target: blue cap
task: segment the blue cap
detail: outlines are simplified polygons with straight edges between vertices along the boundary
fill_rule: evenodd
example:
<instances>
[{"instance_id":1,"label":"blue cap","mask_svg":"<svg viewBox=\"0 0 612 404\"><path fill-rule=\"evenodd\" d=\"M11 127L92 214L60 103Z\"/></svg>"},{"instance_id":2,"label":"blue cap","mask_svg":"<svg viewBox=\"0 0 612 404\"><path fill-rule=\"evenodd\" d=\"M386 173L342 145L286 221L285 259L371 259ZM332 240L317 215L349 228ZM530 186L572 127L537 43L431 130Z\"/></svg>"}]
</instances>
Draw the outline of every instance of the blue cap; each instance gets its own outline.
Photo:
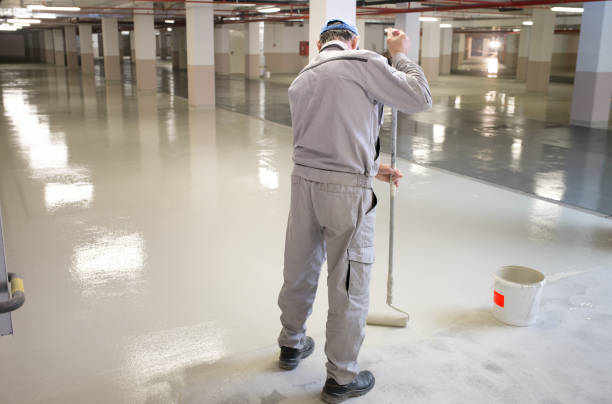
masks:
<instances>
[{"instance_id":1,"label":"blue cap","mask_svg":"<svg viewBox=\"0 0 612 404\"><path fill-rule=\"evenodd\" d=\"M325 25L322 29L320 34L332 30L337 30L344 29L348 30L357 36L359 35L358 31L355 25L350 22L339 19L329 19ZM340 24L329 25L333 23L338 23Z\"/></svg>"}]
</instances>

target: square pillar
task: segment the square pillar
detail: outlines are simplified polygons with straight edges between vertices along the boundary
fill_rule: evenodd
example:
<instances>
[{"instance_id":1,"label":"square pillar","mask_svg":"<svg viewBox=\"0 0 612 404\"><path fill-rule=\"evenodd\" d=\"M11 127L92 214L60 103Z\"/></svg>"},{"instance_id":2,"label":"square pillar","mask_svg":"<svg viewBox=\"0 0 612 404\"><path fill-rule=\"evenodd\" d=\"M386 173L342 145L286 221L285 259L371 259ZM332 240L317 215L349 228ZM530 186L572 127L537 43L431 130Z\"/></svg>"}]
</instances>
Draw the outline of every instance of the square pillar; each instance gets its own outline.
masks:
<instances>
[{"instance_id":1,"label":"square pillar","mask_svg":"<svg viewBox=\"0 0 612 404\"><path fill-rule=\"evenodd\" d=\"M103 54L104 52L104 66L105 80L110 81L121 80L119 45L119 36L117 18L102 18Z\"/></svg>"},{"instance_id":2,"label":"square pillar","mask_svg":"<svg viewBox=\"0 0 612 404\"><path fill-rule=\"evenodd\" d=\"M359 35L359 43L358 45L359 49L367 49L366 46L366 38L365 19L358 19L356 25Z\"/></svg>"},{"instance_id":3,"label":"square pillar","mask_svg":"<svg viewBox=\"0 0 612 404\"><path fill-rule=\"evenodd\" d=\"M421 63L424 73L430 84L436 82L439 76L440 52L440 21L423 22L422 50L421 51Z\"/></svg>"},{"instance_id":4,"label":"square pillar","mask_svg":"<svg viewBox=\"0 0 612 404\"><path fill-rule=\"evenodd\" d=\"M318 54L317 43L319 39L321 30L326 22L333 18L337 18L349 21L355 24L356 18L356 4L355 0L310 0L309 11L309 60L312 60Z\"/></svg>"},{"instance_id":5,"label":"square pillar","mask_svg":"<svg viewBox=\"0 0 612 404\"><path fill-rule=\"evenodd\" d=\"M214 29L215 57L215 72L222 74L230 74L230 36L228 26L229 25L223 24Z\"/></svg>"},{"instance_id":6,"label":"square pillar","mask_svg":"<svg viewBox=\"0 0 612 404\"><path fill-rule=\"evenodd\" d=\"M134 31L131 31L129 36L130 38L130 61L133 65L134 64L136 59L135 52L135 35Z\"/></svg>"},{"instance_id":7,"label":"square pillar","mask_svg":"<svg viewBox=\"0 0 612 404\"><path fill-rule=\"evenodd\" d=\"M214 33L214 23L213 8L212 4L198 3L186 3L186 34L187 56L188 94L188 101L191 107L215 107L215 83L214 60L214 41L212 40Z\"/></svg>"},{"instance_id":8,"label":"square pillar","mask_svg":"<svg viewBox=\"0 0 612 404\"><path fill-rule=\"evenodd\" d=\"M410 42L410 48L407 57L414 62L419 63L421 32L420 13L407 13L405 14L397 14L395 18L395 27L405 32ZM408 3L403 3L397 6L401 8L408 8ZM385 50L386 48L386 38L385 40Z\"/></svg>"},{"instance_id":9,"label":"square pillar","mask_svg":"<svg viewBox=\"0 0 612 404\"><path fill-rule=\"evenodd\" d=\"M584 3L584 10L580 33L578 56L572 101L571 122L574 125L599 128L607 128L609 123L612 93L612 2L598 2Z\"/></svg>"},{"instance_id":10,"label":"square pillar","mask_svg":"<svg viewBox=\"0 0 612 404\"><path fill-rule=\"evenodd\" d=\"M530 26L522 26L519 37L519 44L517 64L516 78L521 81L525 81L527 76L527 71L529 51L530 31Z\"/></svg>"},{"instance_id":11,"label":"square pillar","mask_svg":"<svg viewBox=\"0 0 612 404\"><path fill-rule=\"evenodd\" d=\"M453 28L441 28L440 35L440 68L439 73L442 75L449 75L451 71L452 40L453 36Z\"/></svg>"},{"instance_id":12,"label":"square pillar","mask_svg":"<svg viewBox=\"0 0 612 404\"><path fill-rule=\"evenodd\" d=\"M45 63L50 64L55 64L54 41L54 35L52 30L44 30L43 35L44 35L45 51Z\"/></svg>"},{"instance_id":13,"label":"square pillar","mask_svg":"<svg viewBox=\"0 0 612 404\"><path fill-rule=\"evenodd\" d=\"M79 68L78 67L77 42L76 30L76 26L65 26L64 29L65 41L66 51L67 67L73 69Z\"/></svg>"},{"instance_id":14,"label":"square pillar","mask_svg":"<svg viewBox=\"0 0 612 404\"><path fill-rule=\"evenodd\" d=\"M504 63L507 68L514 69L517 63L519 35L515 33L511 33L506 36L506 41L504 51Z\"/></svg>"},{"instance_id":15,"label":"square pillar","mask_svg":"<svg viewBox=\"0 0 612 404\"><path fill-rule=\"evenodd\" d=\"M92 40L92 26L88 24L79 24L79 40L80 44L81 66L82 72L87 73L93 73L94 71L93 41Z\"/></svg>"},{"instance_id":16,"label":"square pillar","mask_svg":"<svg viewBox=\"0 0 612 404\"><path fill-rule=\"evenodd\" d=\"M44 31L40 31L38 32L39 54L39 61L42 63L46 63L46 43L44 33Z\"/></svg>"},{"instance_id":17,"label":"square pillar","mask_svg":"<svg viewBox=\"0 0 612 404\"><path fill-rule=\"evenodd\" d=\"M168 48L167 33L165 29L166 28L163 28L159 30L160 36L159 34L160 46L160 60L166 60L168 56Z\"/></svg>"},{"instance_id":18,"label":"square pillar","mask_svg":"<svg viewBox=\"0 0 612 404\"><path fill-rule=\"evenodd\" d=\"M245 74L247 78L259 78L261 74L260 70L261 70L263 55L263 40L264 22L258 22L254 23L247 23L245 29Z\"/></svg>"},{"instance_id":19,"label":"square pillar","mask_svg":"<svg viewBox=\"0 0 612 404\"><path fill-rule=\"evenodd\" d=\"M179 35L179 70L187 70L187 48L186 31L183 27L178 29Z\"/></svg>"},{"instance_id":20,"label":"square pillar","mask_svg":"<svg viewBox=\"0 0 612 404\"><path fill-rule=\"evenodd\" d=\"M135 9L134 20L134 40L137 88L141 90L155 90L157 86L155 44L154 17L152 12L145 10L140 10L136 13ZM139 6L145 8L153 8L153 3L139 3Z\"/></svg>"},{"instance_id":21,"label":"square pillar","mask_svg":"<svg viewBox=\"0 0 612 404\"><path fill-rule=\"evenodd\" d=\"M549 85L552 55L553 42L555 23L555 13L547 9L533 9L533 20L534 24L531 28L529 47L529 53L526 78L526 88L528 92L547 92Z\"/></svg>"},{"instance_id":22,"label":"square pillar","mask_svg":"<svg viewBox=\"0 0 612 404\"><path fill-rule=\"evenodd\" d=\"M56 66L65 66L64 53L64 46L63 29L53 29L53 39L55 55L54 58Z\"/></svg>"},{"instance_id":23,"label":"square pillar","mask_svg":"<svg viewBox=\"0 0 612 404\"><path fill-rule=\"evenodd\" d=\"M180 44L179 33L177 29L173 29L171 36L172 44L172 66L174 70L178 70L179 66L179 60ZM217 56L215 53L215 61L217 60Z\"/></svg>"}]
</instances>

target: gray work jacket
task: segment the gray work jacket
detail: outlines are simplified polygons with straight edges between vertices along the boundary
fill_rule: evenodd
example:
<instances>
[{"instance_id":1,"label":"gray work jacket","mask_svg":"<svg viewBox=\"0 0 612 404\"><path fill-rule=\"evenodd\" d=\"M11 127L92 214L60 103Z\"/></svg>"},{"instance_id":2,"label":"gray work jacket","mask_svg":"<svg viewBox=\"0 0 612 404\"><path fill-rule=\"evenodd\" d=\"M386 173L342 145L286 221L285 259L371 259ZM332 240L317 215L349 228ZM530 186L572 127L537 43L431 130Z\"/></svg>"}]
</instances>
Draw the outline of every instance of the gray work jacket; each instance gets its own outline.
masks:
<instances>
[{"instance_id":1,"label":"gray work jacket","mask_svg":"<svg viewBox=\"0 0 612 404\"><path fill-rule=\"evenodd\" d=\"M386 58L374 52L366 50L350 50L342 41L330 41L324 45L320 52L299 74L288 89L292 121L294 144L293 160L295 164L294 174L314 181L359 186L371 186L372 177L377 174L379 166L379 151L380 145L378 135L383 116L383 105L388 105L406 113L422 112L431 108L432 101L428 84L421 68L399 52L393 59L393 67L389 66Z\"/></svg>"}]
</instances>

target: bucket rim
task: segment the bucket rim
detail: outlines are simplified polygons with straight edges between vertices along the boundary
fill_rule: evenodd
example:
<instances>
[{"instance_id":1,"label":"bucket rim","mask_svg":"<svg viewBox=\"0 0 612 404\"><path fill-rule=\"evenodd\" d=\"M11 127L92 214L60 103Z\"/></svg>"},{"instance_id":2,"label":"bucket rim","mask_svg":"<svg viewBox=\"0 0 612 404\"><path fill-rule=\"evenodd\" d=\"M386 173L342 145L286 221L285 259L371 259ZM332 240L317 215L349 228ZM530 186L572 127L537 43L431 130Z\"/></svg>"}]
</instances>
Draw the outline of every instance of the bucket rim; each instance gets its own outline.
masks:
<instances>
[{"instance_id":1,"label":"bucket rim","mask_svg":"<svg viewBox=\"0 0 612 404\"><path fill-rule=\"evenodd\" d=\"M497 271L493 275L494 280L512 287L535 288L543 286L546 282L546 275L539 271L535 269L529 267L517 265L507 265L502 267ZM542 280L536 282L530 283L520 283L514 282L503 278L498 274L505 269L512 269L527 270L541 275Z\"/></svg>"}]
</instances>

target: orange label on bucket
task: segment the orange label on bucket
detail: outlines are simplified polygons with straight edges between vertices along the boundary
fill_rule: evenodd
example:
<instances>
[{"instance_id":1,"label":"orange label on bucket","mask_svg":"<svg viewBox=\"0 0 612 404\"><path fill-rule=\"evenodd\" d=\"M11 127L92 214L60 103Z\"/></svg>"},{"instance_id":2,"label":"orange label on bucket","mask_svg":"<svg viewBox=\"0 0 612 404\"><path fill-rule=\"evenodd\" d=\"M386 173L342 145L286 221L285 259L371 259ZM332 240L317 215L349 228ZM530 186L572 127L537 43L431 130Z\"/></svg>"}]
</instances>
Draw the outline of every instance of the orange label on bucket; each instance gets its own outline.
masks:
<instances>
[{"instance_id":1,"label":"orange label on bucket","mask_svg":"<svg viewBox=\"0 0 612 404\"><path fill-rule=\"evenodd\" d=\"M494 303L499 306L502 307L504 307L504 295L501 294L494 290Z\"/></svg>"}]
</instances>

